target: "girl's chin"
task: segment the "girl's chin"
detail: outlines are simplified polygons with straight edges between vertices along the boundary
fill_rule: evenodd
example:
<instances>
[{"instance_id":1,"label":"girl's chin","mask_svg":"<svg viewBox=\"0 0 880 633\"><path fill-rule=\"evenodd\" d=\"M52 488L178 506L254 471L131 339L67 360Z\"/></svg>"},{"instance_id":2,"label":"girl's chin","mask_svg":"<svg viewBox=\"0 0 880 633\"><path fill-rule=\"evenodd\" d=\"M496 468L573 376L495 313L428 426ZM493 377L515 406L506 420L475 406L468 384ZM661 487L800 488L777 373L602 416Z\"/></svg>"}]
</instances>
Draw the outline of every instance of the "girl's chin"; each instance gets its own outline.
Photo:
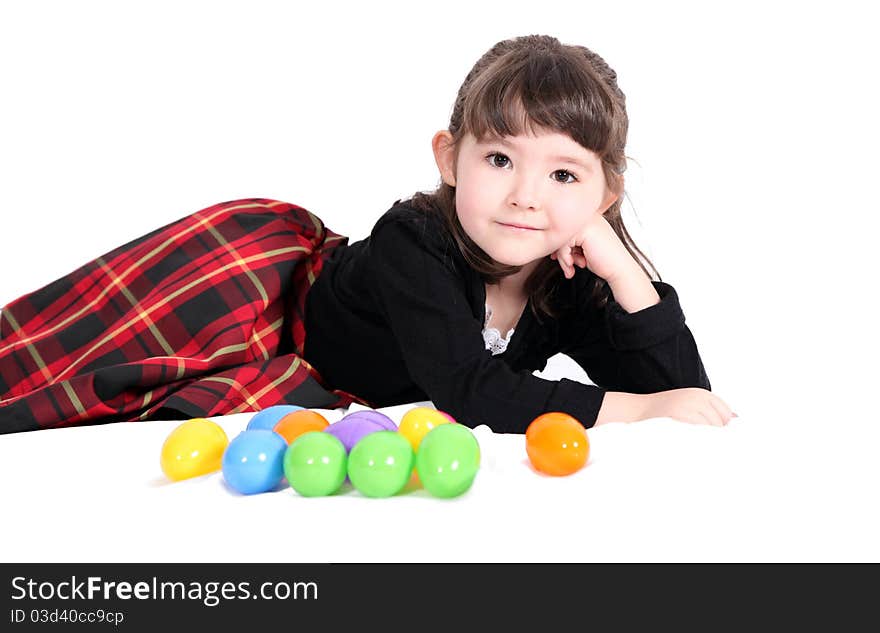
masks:
<instances>
[{"instance_id":1,"label":"girl's chin","mask_svg":"<svg viewBox=\"0 0 880 633\"><path fill-rule=\"evenodd\" d=\"M523 260L521 257L515 257L505 256L502 254L494 255L496 254L489 253L492 258L495 262L509 266L525 266L533 262L535 258Z\"/></svg>"},{"instance_id":2,"label":"girl's chin","mask_svg":"<svg viewBox=\"0 0 880 633\"><path fill-rule=\"evenodd\" d=\"M504 265L515 266L524 266L542 257L542 252L524 253L525 249L531 251L531 248L522 248L521 244L519 248L515 248L505 247L499 248L483 249L493 260Z\"/></svg>"}]
</instances>

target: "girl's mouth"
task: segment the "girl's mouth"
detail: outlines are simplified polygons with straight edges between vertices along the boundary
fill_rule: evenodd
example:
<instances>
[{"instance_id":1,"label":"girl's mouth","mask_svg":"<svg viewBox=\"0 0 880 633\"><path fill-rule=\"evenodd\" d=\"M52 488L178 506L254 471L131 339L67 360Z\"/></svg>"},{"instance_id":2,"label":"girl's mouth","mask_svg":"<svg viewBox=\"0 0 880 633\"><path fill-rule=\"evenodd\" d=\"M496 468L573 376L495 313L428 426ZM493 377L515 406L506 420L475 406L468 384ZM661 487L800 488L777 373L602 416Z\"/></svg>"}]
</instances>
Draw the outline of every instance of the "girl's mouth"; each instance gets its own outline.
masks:
<instances>
[{"instance_id":1,"label":"girl's mouth","mask_svg":"<svg viewBox=\"0 0 880 633\"><path fill-rule=\"evenodd\" d=\"M534 228L525 226L510 224L502 223L498 222L503 226L512 230L517 231L536 231L541 230Z\"/></svg>"}]
</instances>

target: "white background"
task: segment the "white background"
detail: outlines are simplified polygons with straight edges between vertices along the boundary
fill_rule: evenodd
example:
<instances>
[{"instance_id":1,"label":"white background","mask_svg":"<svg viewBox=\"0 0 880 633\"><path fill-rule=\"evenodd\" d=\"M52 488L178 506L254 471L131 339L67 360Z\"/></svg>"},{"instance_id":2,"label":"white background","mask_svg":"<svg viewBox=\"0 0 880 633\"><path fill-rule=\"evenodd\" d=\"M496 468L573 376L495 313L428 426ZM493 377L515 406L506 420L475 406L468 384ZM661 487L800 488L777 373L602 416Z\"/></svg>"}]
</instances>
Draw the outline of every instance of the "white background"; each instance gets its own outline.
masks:
<instances>
[{"instance_id":1,"label":"white background","mask_svg":"<svg viewBox=\"0 0 880 633\"><path fill-rule=\"evenodd\" d=\"M860 459L874 460L866 445L876 434L875 258L878 113L875 30L863 3L739 2L723 8L705 3L369 2L360 4L272 2L80 2L37 2L0 4L0 306L52 281L124 242L216 202L245 197L269 197L303 205L352 241L363 238L393 201L440 183L429 142L434 132L446 127L457 90L473 63L498 40L520 35L546 34L594 49L617 71L630 119L625 220L637 243L678 293L716 394L731 405L749 439L738 444L762 451L764 469L729 461L743 485L759 490L774 473L784 473L806 505L817 480L835 507L804 520L814 531L845 541L846 509L858 516L866 541L850 541L845 552L807 540L784 555L793 558L880 558L862 515L876 502L876 474L846 470ZM698 548L674 550L683 558L724 558L733 552L704 542ZM745 552L771 559L783 555L750 532ZM556 357L546 376L586 376L566 358ZM17 550L25 561L39 557L39 547L25 543Z\"/></svg>"}]
</instances>

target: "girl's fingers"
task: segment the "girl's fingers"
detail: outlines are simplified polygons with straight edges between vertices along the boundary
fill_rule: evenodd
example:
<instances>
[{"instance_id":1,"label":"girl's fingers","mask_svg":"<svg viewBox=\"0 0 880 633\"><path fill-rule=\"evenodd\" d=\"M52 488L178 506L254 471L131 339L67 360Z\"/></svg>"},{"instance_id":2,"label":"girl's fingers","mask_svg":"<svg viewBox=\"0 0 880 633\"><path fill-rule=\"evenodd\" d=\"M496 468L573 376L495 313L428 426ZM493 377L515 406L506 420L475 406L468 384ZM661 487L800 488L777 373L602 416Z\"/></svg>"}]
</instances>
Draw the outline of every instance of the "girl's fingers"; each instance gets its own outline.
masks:
<instances>
[{"instance_id":1,"label":"girl's fingers","mask_svg":"<svg viewBox=\"0 0 880 633\"><path fill-rule=\"evenodd\" d=\"M569 274L568 272L568 268L563 257L559 257L557 253L554 253L551 257L558 262L559 265L562 270L565 277L568 278Z\"/></svg>"},{"instance_id":2,"label":"girl's fingers","mask_svg":"<svg viewBox=\"0 0 880 633\"><path fill-rule=\"evenodd\" d=\"M551 259L558 262L566 278L570 278L574 276L576 266L582 268L586 268L587 264L586 258L581 252L575 251L569 248L567 254L564 248L548 255Z\"/></svg>"},{"instance_id":3,"label":"girl's fingers","mask_svg":"<svg viewBox=\"0 0 880 633\"><path fill-rule=\"evenodd\" d=\"M715 411L711 408L708 410L702 408L697 410L697 414L704 425L705 424L715 426L721 426L721 421L719 417Z\"/></svg>"},{"instance_id":4,"label":"girl's fingers","mask_svg":"<svg viewBox=\"0 0 880 633\"><path fill-rule=\"evenodd\" d=\"M572 267L576 265L582 267L586 267L587 264L585 255L582 252L572 251L567 255L563 253L560 257L561 251L557 251L550 254L549 257L553 260L563 262Z\"/></svg>"},{"instance_id":5,"label":"girl's fingers","mask_svg":"<svg viewBox=\"0 0 880 633\"><path fill-rule=\"evenodd\" d=\"M714 410L725 425L733 416L733 411L719 398L710 396L709 401Z\"/></svg>"}]
</instances>

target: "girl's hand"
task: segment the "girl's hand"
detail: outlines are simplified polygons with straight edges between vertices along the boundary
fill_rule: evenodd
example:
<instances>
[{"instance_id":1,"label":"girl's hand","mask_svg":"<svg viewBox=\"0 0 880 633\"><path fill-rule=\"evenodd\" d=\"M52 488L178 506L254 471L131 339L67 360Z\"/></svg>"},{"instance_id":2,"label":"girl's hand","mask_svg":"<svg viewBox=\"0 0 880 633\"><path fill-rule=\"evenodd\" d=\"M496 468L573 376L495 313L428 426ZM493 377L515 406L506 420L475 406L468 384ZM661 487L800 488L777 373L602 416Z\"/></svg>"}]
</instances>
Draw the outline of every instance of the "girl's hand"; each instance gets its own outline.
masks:
<instances>
[{"instance_id":1,"label":"girl's hand","mask_svg":"<svg viewBox=\"0 0 880 633\"><path fill-rule=\"evenodd\" d=\"M708 390L701 388L683 388L643 395L646 405L641 419L661 417L673 418L679 421L695 424L703 424L717 426L724 426L734 417L738 417L725 402Z\"/></svg>"},{"instance_id":2,"label":"girl's hand","mask_svg":"<svg viewBox=\"0 0 880 633\"><path fill-rule=\"evenodd\" d=\"M593 215L587 225L572 237L569 242L550 255L551 259L558 261L567 280L573 278L575 273L574 266L586 267L598 276L610 282L620 273L632 270L636 263L604 216L598 213Z\"/></svg>"}]
</instances>

